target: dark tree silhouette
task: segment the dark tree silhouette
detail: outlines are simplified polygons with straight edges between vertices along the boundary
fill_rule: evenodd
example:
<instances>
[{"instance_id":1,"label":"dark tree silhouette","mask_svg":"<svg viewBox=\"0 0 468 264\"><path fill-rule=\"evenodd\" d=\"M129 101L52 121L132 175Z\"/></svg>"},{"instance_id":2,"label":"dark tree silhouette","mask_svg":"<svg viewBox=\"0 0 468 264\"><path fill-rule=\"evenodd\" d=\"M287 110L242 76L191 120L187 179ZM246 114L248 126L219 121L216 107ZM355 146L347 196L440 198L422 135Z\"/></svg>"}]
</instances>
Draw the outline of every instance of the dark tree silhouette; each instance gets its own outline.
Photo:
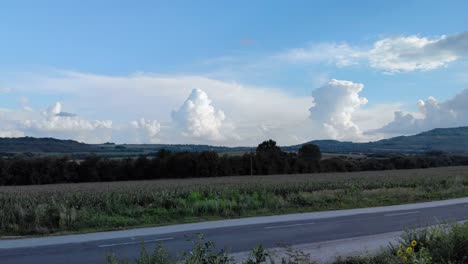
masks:
<instances>
[{"instance_id":1,"label":"dark tree silhouette","mask_svg":"<svg viewBox=\"0 0 468 264\"><path fill-rule=\"evenodd\" d=\"M277 146L275 141L274 141L270 139L266 141L265 141L258 145L258 146L256 149L257 154L260 153L277 153L281 152L281 151L280 147Z\"/></svg>"},{"instance_id":2,"label":"dark tree silhouette","mask_svg":"<svg viewBox=\"0 0 468 264\"><path fill-rule=\"evenodd\" d=\"M298 151L298 155L299 159L309 162L316 162L320 161L322 156L321 153L320 149L317 145L313 144L306 144L302 146L301 147Z\"/></svg>"},{"instance_id":3,"label":"dark tree silhouette","mask_svg":"<svg viewBox=\"0 0 468 264\"><path fill-rule=\"evenodd\" d=\"M218 153L210 151L198 152L171 152L162 150L149 157L143 156L136 158L111 159L95 155L91 155L78 160L67 157L43 157L27 155L23 155L0 157L0 185L24 185L79 182L141 180L148 179L201 177L247 175L256 175L304 173L319 172L345 172L371 170L407 169L448 166L468 166L468 156L443 154L439 155L397 155L361 158L352 158L344 156L335 157L321 160L320 150L317 146L308 144L301 147L298 153L284 152L277 146L275 141L269 140L259 144L255 153L246 153L241 156L224 155L220 158Z\"/></svg>"}]
</instances>

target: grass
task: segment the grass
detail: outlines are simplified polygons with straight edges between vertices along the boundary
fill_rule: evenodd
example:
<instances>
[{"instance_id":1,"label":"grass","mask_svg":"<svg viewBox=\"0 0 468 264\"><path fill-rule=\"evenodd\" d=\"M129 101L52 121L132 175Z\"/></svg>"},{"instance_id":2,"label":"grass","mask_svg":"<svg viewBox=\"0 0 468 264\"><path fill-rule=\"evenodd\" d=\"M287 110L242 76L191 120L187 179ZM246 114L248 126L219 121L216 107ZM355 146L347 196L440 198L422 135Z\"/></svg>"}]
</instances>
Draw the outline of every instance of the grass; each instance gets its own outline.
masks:
<instances>
[{"instance_id":1,"label":"grass","mask_svg":"<svg viewBox=\"0 0 468 264\"><path fill-rule=\"evenodd\" d=\"M279 214L285 213L366 207L445 199L468 196L468 167L449 167L428 169L347 173L330 173L316 174L227 177L169 180L44 185L36 186L8 186L0 187L0 236L36 235L120 229L144 226L149 226L251 216Z\"/></svg>"}]
</instances>

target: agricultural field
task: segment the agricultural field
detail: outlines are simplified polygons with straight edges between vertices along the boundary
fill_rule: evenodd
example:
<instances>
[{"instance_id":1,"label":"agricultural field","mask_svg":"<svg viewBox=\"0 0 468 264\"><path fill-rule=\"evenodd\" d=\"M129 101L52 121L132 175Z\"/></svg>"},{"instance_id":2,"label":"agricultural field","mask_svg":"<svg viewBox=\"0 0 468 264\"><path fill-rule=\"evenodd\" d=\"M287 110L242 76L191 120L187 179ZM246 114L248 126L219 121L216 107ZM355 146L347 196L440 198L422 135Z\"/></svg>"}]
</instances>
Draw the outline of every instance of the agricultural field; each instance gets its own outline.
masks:
<instances>
[{"instance_id":1,"label":"agricultural field","mask_svg":"<svg viewBox=\"0 0 468 264\"><path fill-rule=\"evenodd\" d=\"M4 237L109 230L143 226L150 226L218 219L299 212L354 208L436 200L468 196L468 167L447 167L426 169L378 171L343 173L323 173L292 175L248 176L141 181L64 184L25 186L0 186L0 235Z\"/></svg>"}]
</instances>

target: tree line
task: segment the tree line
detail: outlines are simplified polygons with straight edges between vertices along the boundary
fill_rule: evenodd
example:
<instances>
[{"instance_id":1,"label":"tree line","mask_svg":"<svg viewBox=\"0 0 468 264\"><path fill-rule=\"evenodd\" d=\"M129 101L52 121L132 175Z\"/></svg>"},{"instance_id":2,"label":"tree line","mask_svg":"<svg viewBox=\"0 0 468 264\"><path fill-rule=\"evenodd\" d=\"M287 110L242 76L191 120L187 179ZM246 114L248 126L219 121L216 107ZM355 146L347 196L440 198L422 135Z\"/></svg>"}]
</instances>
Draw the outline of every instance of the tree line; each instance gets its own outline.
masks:
<instances>
[{"instance_id":1,"label":"tree line","mask_svg":"<svg viewBox=\"0 0 468 264\"><path fill-rule=\"evenodd\" d=\"M172 152L165 150L160 150L155 156L150 158L143 156L136 158L112 159L94 155L89 156L82 160L74 160L66 156L58 157L22 157L0 158L0 185L33 185L40 184L136 180L178 178L253 175L286 174L326 172L345 172L379 170L406 169L468 165L468 156L461 156L447 155L437 152L416 156L394 156L382 158L354 158L343 156L323 159L319 147L312 144L303 145L298 152L283 152L272 139L258 145L255 151L238 156L220 155L216 152L211 151L193 152Z\"/></svg>"}]
</instances>

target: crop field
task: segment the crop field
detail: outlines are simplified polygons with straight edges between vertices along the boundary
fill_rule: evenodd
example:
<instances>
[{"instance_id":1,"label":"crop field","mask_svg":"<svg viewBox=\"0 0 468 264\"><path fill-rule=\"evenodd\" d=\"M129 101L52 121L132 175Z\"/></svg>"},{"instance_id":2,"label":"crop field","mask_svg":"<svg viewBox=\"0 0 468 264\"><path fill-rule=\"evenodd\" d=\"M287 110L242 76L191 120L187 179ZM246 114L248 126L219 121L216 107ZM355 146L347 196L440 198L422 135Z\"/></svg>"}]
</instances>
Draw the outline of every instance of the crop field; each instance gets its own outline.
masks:
<instances>
[{"instance_id":1,"label":"crop field","mask_svg":"<svg viewBox=\"0 0 468 264\"><path fill-rule=\"evenodd\" d=\"M142 226L160 225L218 219L298 212L353 208L396 204L445 199L468 196L468 167L447 167L443 168L345 173L326 173L291 175L249 176L142 181L88 183L23 186L0 186L0 236L33 235L118 229Z\"/></svg>"}]
</instances>

